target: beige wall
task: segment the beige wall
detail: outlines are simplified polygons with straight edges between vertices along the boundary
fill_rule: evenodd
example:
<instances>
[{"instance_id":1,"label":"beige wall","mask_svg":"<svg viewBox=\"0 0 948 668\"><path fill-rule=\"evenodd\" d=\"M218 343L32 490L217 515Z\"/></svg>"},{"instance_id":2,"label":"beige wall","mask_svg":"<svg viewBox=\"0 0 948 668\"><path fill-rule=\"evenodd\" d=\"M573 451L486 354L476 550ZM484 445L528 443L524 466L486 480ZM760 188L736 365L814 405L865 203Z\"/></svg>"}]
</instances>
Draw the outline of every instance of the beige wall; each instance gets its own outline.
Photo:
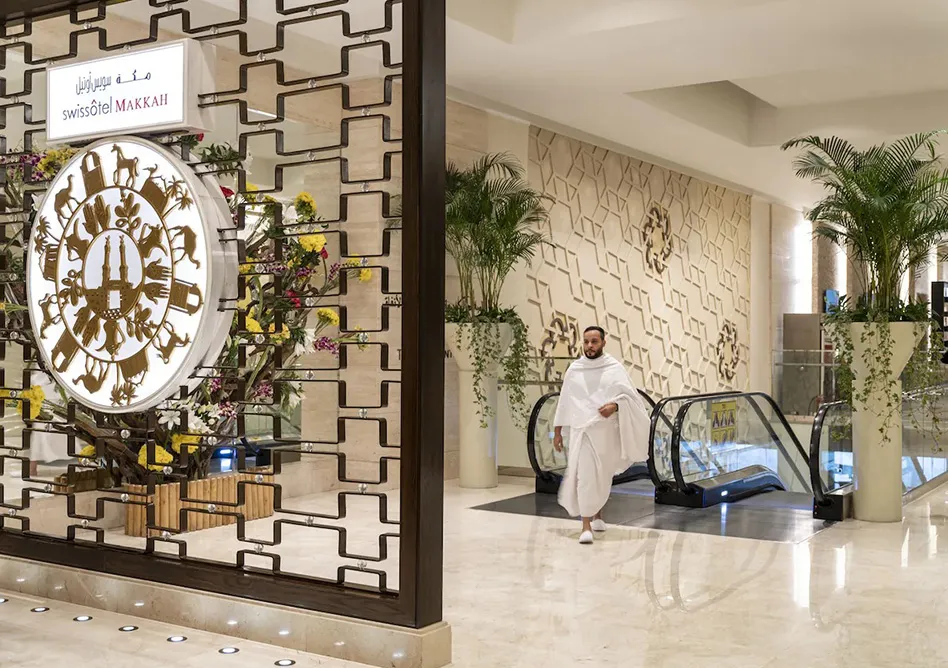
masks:
<instances>
[{"instance_id":1,"label":"beige wall","mask_svg":"<svg viewBox=\"0 0 948 668\"><path fill-rule=\"evenodd\" d=\"M534 126L530 139L530 182L553 199L548 231L553 242L526 272L528 291L518 309L530 328L534 344L541 349L546 339L560 337L564 325L571 340L586 326L599 323L609 332L611 353L625 361L634 382L661 396L724 388L745 388L749 381L748 350L750 334L750 196L720 187ZM718 372L718 342L728 323L733 327L738 352L734 378L728 379ZM672 244L659 263L651 263L644 239L650 233L656 249ZM654 224L655 212L666 212L671 229L669 237Z\"/></svg>"}]
</instances>

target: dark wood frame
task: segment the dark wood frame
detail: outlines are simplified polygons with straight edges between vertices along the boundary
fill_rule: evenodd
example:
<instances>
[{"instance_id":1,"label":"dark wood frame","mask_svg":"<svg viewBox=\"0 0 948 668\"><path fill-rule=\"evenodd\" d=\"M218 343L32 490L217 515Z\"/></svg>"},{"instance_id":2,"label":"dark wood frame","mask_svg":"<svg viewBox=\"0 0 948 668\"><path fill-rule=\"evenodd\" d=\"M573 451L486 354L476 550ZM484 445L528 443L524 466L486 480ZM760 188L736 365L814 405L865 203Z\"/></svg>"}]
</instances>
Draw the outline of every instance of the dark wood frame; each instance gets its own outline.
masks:
<instances>
[{"instance_id":1,"label":"dark wood frame","mask_svg":"<svg viewBox=\"0 0 948 668\"><path fill-rule=\"evenodd\" d=\"M126 549L18 533L13 530L0 531L0 554L65 566L413 628L429 626L442 620L443 557L444 239L445 92L445 0L403 0L403 121L402 248L403 262L401 446L401 514L399 564L399 594L391 595L315 581L305 577L279 576L196 559L180 560ZM28 15L48 14L73 7L100 5L83 0L0 0L0 22L6 23Z\"/></svg>"}]
</instances>

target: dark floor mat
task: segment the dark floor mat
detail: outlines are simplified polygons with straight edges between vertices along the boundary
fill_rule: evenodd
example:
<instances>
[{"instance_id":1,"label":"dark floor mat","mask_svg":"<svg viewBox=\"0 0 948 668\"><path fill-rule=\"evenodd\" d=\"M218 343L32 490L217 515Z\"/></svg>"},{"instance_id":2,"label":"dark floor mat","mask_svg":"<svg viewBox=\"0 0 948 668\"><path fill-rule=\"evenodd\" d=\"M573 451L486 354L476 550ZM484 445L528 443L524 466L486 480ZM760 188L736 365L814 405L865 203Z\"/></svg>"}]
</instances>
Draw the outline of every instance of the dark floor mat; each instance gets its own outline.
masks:
<instances>
[{"instance_id":1,"label":"dark floor mat","mask_svg":"<svg viewBox=\"0 0 948 668\"><path fill-rule=\"evenodd\" d=\"M827 523L813 519L811 510L800 509L802 495L783 492L758 495L742 501L701 509L690 509L674 506L655 506L650 484L647 491L641 484L642 480L616 487L602 515L608 524L754 539L767 541L796 543L805 540L826 527ZM558 503L555 494L528 494L479 506L473 509L495 512L566 519L566 513Z\"/></svg>"}]
</instances>

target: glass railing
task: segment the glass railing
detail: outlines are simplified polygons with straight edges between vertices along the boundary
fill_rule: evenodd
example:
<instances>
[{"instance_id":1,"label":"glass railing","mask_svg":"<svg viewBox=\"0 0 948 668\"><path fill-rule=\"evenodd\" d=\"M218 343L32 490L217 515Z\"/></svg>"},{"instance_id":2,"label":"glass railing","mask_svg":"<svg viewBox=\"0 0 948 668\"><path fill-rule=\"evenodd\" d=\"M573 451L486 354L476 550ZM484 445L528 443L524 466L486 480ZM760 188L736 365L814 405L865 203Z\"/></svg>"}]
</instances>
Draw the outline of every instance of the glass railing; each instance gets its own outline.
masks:
<instances>
[{"instance_id":1,"label":"glass railing","mask_svg":"<svg viewBox=\"0 0 948 668\"><path fill-rule=\"evenodd\" d=\"M674 420L680 409L685 403L698 397L724 397L736 394L736 392L718 392L714 393L671 397L659 400L653 409L650 427L648 464L651 477L656 487L671 487L675 485L672 461L672 451L671 446L674 433ZM681 446L686 455L692 460L689 466L697 468L708 467L714 462L705 463L691 450L688 442Z\"/></svg>"},{"instance_id":2,"label":"glass railing","mask_svg":"<svg viewBox=\"0 0 948 668\"><path fill-rule=\"evenodd\" d=\"M811 482L816 504L825 505L827 496L853 483L852 416L851 408L847 402L834 402L821 406L814 420L810 445L810 460Z\"/></svg>"},{"instance_id":3,"label":"glass railing","mask_svg":"<svg viewBox=\"0 0 948 668\"><path fill-rule=\"evenodd\" d=\"M908 493L948 473L948 453L943 452L943 443L948 437L948 385L942 383L928 388L904 392L902 406L902 470L903 492ZM811 476L815 500L818 505L829 505L829 496L852 484L854 480L854 462L852 444L852 410L847 402L833 402L820 407L813 424L810 446Z\"/></svg>"},{"instance_id":4,"label":"glass railing","mask_svg":"<svg viewBox=\"0 0 948 668\"><path fill-rule=\"evenodd\" d=\"M771 397L762 393L743 393L718 396L694 397L684 402L676 414L671 445L671 467L676 486L681 493L688 494L696 490L742 482L741 494L754 493L753 480L759 479L762 487L777 487L793 492L812 493L809 474L808 455L794 434L781 411Z\"/></svg>"},{"instance_id":5,"label":"glass railing","mask_svg":"<svg viewBox=\"0 0 948 668\"><path fill-rule=\"evenodd\" d=\"M568 446L568 434L564 433L564 452L557 452L553 446L554 430L554 418L557 406L558 392L545 394L536 404L532 412L528 429L527 447L531 465L537 476L549 479L551 474L561 474L566 469Z\"/></svg>"},{"instance_id":6,"label":"glass railing","mask_svg":"<svg viewBox=\"0 0 948 668\"><path fill-rule=\"evenodd\" d=\"M822 404L837 401L836 370L834 363L834 354L832 350L774 350L772 373L772 395L785 415L814 416Z\"/></svg>"}]
</instances>

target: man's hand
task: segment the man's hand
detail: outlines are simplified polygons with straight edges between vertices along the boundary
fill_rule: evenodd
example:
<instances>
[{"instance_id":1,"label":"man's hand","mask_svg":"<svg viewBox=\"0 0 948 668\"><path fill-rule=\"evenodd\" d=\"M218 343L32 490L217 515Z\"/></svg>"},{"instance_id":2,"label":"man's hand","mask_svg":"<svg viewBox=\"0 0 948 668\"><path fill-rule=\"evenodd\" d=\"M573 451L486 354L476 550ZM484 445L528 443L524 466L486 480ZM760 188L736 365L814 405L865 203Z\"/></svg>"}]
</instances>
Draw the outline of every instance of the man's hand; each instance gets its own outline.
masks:
<instances>
[{"instance_id":1,"label":"man's hand","mask_svg":"<svg viewBox=\"0 0 948 668\"><path fill-rule=\"evenodd\" d=\"M556 428L555 430L553 442L554 449L558 452L563 452L563 440L562 433L560 428Z\"/></svg>"},{"instance_id":2,"label":"man's hand","mask_svg":"<svg viewBox=\"0 0 948 668\"><path fill-rule=\"evenodd\" d=\"M615 403L610 403L600 408L599 411L600 415L604 418L609 418L618 411L618 405Z\"/></svg>"}]
</instances>

